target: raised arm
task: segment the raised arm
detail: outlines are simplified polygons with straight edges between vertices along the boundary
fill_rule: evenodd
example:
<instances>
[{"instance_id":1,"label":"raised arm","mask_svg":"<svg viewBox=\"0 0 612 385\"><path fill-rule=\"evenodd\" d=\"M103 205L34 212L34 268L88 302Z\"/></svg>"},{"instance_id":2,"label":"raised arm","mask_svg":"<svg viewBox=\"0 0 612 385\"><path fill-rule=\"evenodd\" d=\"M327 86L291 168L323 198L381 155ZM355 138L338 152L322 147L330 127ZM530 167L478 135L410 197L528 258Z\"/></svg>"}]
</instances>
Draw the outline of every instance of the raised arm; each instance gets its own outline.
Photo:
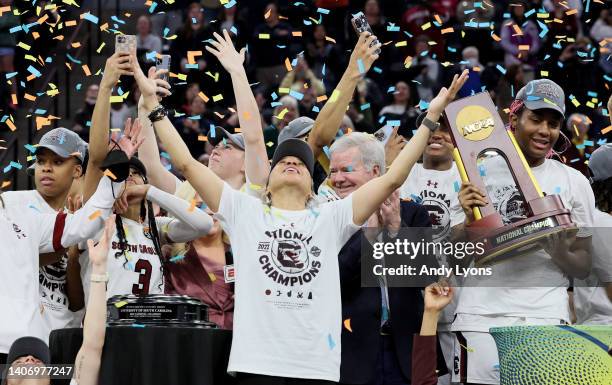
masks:
<instances>
[{"instance_id":1,"label":"raised arm","mask_svg":"<svg viewBox=\"0 0 612 385\"><path fill-rule=\"evenodd\" d=\"M91 282L87 309L84 322L83 337L83 342L75 360L75 370L73 378L79 385L97 385L101 363L102 350L104 345L106 326L106 288L107 260L109 245L115 226L115 219L112 215L106 220L103 234L96 246L91 238L87 243L89 251L89 259L92 265L92 273L90 277Z\"/></svg>"},{"instance_id":2,"label":"raised arm","mask_svg":"<svg viewBox=\"0 0 612 385\"><path fill-rule=\"evenodd\" d=\"M347 108L353 97L354 90L357 85L359 80L364 76L378 57L376 50L380 48L380 44L370 47L369 46L377 37L364 31L359 37L359 39L351 55L349 64L336 88L316 118L312 131L308 138L308 142L316 158L323 152L323 148L330 145L337 133Z\"/></svg>"},{"instance_id":3,"label":"raised arm","mask_svg":"<svg viewBox=\"0 0 612 385\"><path fill-rule=\"evenodd\" d=\"M164 167L160 159L160 154L155 133L152 125L148 117L149 111L145 109L143 97L141 95L138 105L138 118L142 126L141 135L145 139L139 150L139 158L146 167L149 181L152 185L162 190L171 194L175 192L176 185L175 181L176 177ZM157 94L166 96L170 95L170 85L158 77L166 71L153 69L155 81L157 85ZM162 98L158 96L158 101Z\"/></svg>"},{"instance_id":4,"label":"raised arm","mask_svg":"<svg viewBox=\"0 0 612 385\"><path fill-rule=\"evenodd\" d=\"M159 138L169 153L173 166L187 179L209 207L216 212L218 209L223 188L223 181L207 167L202 164L192 157L185 143L166 115L152 124ZM149 77L145 76L137 61L133 61L133 68L134 76L143 97L143 102L144 108L148 111L152 111L160 106L156 95L156 84L153 71L149 71Z\"/></svg>"},{"instance_id":5,"label":"raised arm","mask_svg":"<svg viewBox=\"0 0 612 385\"><path fill-rule=\"evenodd\" d=\"M206 46L206 50L214 54L231 76L240 126L245 139L245 162L247 181L262 186L266 184L270 169L268 161L259 109L252 91L243 65L245 52L244 48L237 52L227 30L223 30L223 37L214 32L215 39L209 42L214 47Z\"/></svg>"},{"instance_id":6,"label":"raised arm","mask_svg":"<svg viewBox=\"0 0 612 385\"><path fill-rule=\"evenodd\" d=\"M429 128L422 124L415 134L402 150L385 174L366 183L353 193L353 219L355 224L363 224L379 207L383 201L404 183L412 167L420 157L428 141L430 134ZM446 106L454 99L456 94L466 81L468 77L468 71L464 70L461 75L455 75L449 90L443 87L435 98L431 102L425 118L437 123Z\"/></svg>"},{"instance_id":7,"label":"raised arm","mask_svg":"<svg viewBox=\"0 0 612 385\"><path fill-rule=\"evenodd\" d=\"M89 138L89 158L87 168L87 172L84 178L83 195L84 202L92 196L99 181L103 174L100 166L105 158L107 153L109 139L110 119L110 99L113 89L119 80L121 75L132 75L130 60L130 55L127 53L115 53L107 59L102 79L99 88L98 95L92 116L91 127Z\"/></svg>"}]
</instances>

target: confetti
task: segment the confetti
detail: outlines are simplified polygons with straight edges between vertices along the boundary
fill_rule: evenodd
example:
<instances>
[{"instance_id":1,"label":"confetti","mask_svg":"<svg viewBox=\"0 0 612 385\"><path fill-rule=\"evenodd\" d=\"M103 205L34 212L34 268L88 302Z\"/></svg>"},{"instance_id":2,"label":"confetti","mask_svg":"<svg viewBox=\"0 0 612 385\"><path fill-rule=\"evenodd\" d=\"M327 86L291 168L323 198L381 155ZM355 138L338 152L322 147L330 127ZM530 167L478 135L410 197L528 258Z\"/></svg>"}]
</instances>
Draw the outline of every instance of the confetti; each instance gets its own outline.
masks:
<instances>
[{"instance_id":1,"label":"confetti","mask_svg":"<svg viewBox=\"0 0 612 385\"><path fill-rule=\"evenodd\" d=\"M347 319L345 319L343 323L344 327L351 332L353 332L351 326L351 319L349 318Z\"/></svg>"},{"instance_id":2,"label":"confetti","mask_svg":"<svg viewBox=\"0 0 612 385\"><path fill-rule=\"evenodd\" d=\"M270 34L268 34L260 33L258 37L260 38L258 39L270 39Z\"/></svg>"},{"instance_id":3,"label":"confetti","mask_svg":"<svg viewBox=\"0 0 612 385\"><path fill-rule=\"evenodd\" d=\"M209 271L208 275L211 281L211 282L215 282L217 279L216 275L214 273L210 272Z\"/></svg>"},{"instance_id":4,"label":"confetti","mask_svg":"<svg viewBox=\"0 0 612 385\"><path fill-rule=\"evenodd\" d=\"M209 100L209 99L204 93L200 91L198 94L198 95L206 104Z\"/></svg>"},{"instance_id":5,"label":"confetti","mask_svg":"<svg viewBox=\"0 0 612 385\"><path fill-rule=\"evenodd\" d=\"M360 74L364 74L365 72L365 68L362 59L358 59L357 61L358 69Z\"/></svg>"},{"instance_id":6,"label":"confetti","mask_svg":"<svg viewBox=\"0 0 612 385\"><path fill-rule=\"evenodd\" d=\"M175 263L185 258L185 255L178 255L174 256L169 259L171 261L169 262Z\"/></svg>"},{"instance_id":7,"label":"confetti","mask_svg":"<svg viewBox=\"0 0 612 385\"><path fill-rule=\"evenodd\" d=\"M218 94L213 96L213 102L217 102L218 101L223 100L223 96L222 94Z\"/></svg>"},{"instance_id":8,"label":"confetti","mask_svg":"<svg viewBox=\"0 0 612 385\"><path fill-rule=\"evenodd\" d=\"M330 350L333 350L336 345L333 338L331 334L328 334L328 345Z\"/></svg>"},{"instance_id":9,"label":"confetti","mask_svg":"<svg viewBox=\"0 0 612 385\"><path fill-rule=\"evenodd\" d=\"M130 325L132 326L130 327L137 328L145 328L145 325L141 324L134 323Z\"/></svg>"},{"instance_id":10,"label":"confetti","mask_svg":"<svg viewBox=\"0 0 612 385\"><path fill-rule=\"evenodd\" d=\"M293 68L289 59L290 58L286 58L285 61L285 66L288 72L290 72L294 69Z\"/></svg>"},{"instance_id":11,"label":"confetti","mask_svg":"<svg viewBox=\"0 0 612 385\"><path fill-rule=\"evenodd\" d=\"M90 221L95 219L101 216L101 214L102 214L100 210L97 210L91 214L88 218Z\"/></svg>"},{"instance_id":12,"label":"confetti","mask_svg":"<svg viewBox=\"0 0 612 385\"><path fill-rule=\"evenodd\" d=\"M115 303L115 307L118 308L120 308L128 304L128 302L126 301L122 301Z\"/></svg>"}]
</instances>

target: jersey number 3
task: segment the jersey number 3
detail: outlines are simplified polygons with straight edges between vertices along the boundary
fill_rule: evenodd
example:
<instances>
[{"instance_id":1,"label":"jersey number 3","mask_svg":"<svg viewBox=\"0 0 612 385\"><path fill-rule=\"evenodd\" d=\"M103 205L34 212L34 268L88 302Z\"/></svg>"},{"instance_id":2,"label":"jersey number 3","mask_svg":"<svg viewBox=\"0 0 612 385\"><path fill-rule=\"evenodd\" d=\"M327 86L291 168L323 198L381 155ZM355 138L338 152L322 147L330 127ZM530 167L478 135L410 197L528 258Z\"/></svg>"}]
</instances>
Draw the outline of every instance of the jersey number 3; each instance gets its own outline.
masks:
<instances>
[{"instance_id":1,"label":"jersey number 3","mask_svg":"<svg viewBox=\"0 0 612 385\"><path fill-rule=\"evenodd\" d=\"M139 273L139 278L138 283L133 285L132 290L132 294L137 295L144 295L149 293L149 286L151 278L152 270L152 266L150 262L141 258L135 265L135 272Z\"/></svg>"}]
</instances>

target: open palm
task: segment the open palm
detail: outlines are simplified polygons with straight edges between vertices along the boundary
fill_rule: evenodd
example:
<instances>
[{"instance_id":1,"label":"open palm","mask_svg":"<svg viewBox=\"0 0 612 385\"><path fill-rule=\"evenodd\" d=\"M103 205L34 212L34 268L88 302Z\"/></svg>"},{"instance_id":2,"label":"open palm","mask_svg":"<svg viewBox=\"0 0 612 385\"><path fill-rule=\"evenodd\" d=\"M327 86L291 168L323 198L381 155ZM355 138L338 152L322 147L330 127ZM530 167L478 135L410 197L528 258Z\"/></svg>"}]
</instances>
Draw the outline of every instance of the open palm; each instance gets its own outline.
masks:
<instances>
[{"instance_id":1,"label":"open palm","mask_svg":"<svg viewBox=\"0 0 612 385\"><path fill-rule=\"evenodd\" d=\"M236 51L228 31L224 29L222 36L215 32L214 35L215 39L211 39L209 42L212 46L206 46L206 50L216 56L227 72L232 73L240 71L244 71L243 63L245 58L245 48L241 48L240 52Z\"/></svg>"},{"instance_id":2,"label":"open palm","mask_svg":"<svg viewBox=\"0 0 612 385\"><path fill-rule=\"evenodd\" d=\"M140 146L143 142L145 138L139 135L142 127L138 119L136 119L132 122L131 118L128 118L125 123L124 131L122 136L118 139L119 133L113 133L112 136L113 140L117 143L123 152L130 158L135 154Z\"/></svg>"},{"instance_id":3,"label":"open palm","mask_svg":"<svg viewBox=\"0 0 612 385\"><path fill-rule=\"evenodd\" d=\"M108 219L106 219L103 233L97 244L93 240L89 239L87 242L89 253L89 259L92 264L105 264L107 260L110 240L112 239L113 233L115 229L115 215L111 215Z\"/></svg>"}]
</instances>

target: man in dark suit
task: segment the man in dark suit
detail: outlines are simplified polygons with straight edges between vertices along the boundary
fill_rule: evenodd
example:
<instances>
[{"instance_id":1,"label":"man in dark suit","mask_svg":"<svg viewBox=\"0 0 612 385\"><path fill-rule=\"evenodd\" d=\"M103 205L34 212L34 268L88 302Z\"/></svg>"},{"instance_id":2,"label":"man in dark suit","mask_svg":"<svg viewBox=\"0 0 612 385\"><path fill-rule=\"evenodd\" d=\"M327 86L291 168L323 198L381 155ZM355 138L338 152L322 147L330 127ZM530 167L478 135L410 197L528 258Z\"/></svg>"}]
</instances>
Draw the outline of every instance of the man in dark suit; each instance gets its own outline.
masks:
<instances>
[{"instance_id":1,"label":"man in dark suit","mask_svg":"<svg viewBox=\"0 0 612 385\"><path fill-rule=\"evenodd\" d=\"M412 339L414 334L419 332L423 301L420 287L388 287L384 280L374 287L362 287L361 281L362 263L371 265L373 257L362 261L361 256L372 255L372 245L362 240L363 229L352 236L344 246L339 255L344 327L342 331L341 349L342 353L340 383L345 384L410 384ZM385 169L385 152L382 143L363 133L353 133L338 140L330 147L330 184L335 194L343 198L368 181L382 174ZM403 227L431 227L428 210L413 201L400 201L399 192L395 192L381 205L381 209L368 220L367 228L383 229L379 239L383 241L392 241L393 236Z\"/></svg>"}]
</instances>

